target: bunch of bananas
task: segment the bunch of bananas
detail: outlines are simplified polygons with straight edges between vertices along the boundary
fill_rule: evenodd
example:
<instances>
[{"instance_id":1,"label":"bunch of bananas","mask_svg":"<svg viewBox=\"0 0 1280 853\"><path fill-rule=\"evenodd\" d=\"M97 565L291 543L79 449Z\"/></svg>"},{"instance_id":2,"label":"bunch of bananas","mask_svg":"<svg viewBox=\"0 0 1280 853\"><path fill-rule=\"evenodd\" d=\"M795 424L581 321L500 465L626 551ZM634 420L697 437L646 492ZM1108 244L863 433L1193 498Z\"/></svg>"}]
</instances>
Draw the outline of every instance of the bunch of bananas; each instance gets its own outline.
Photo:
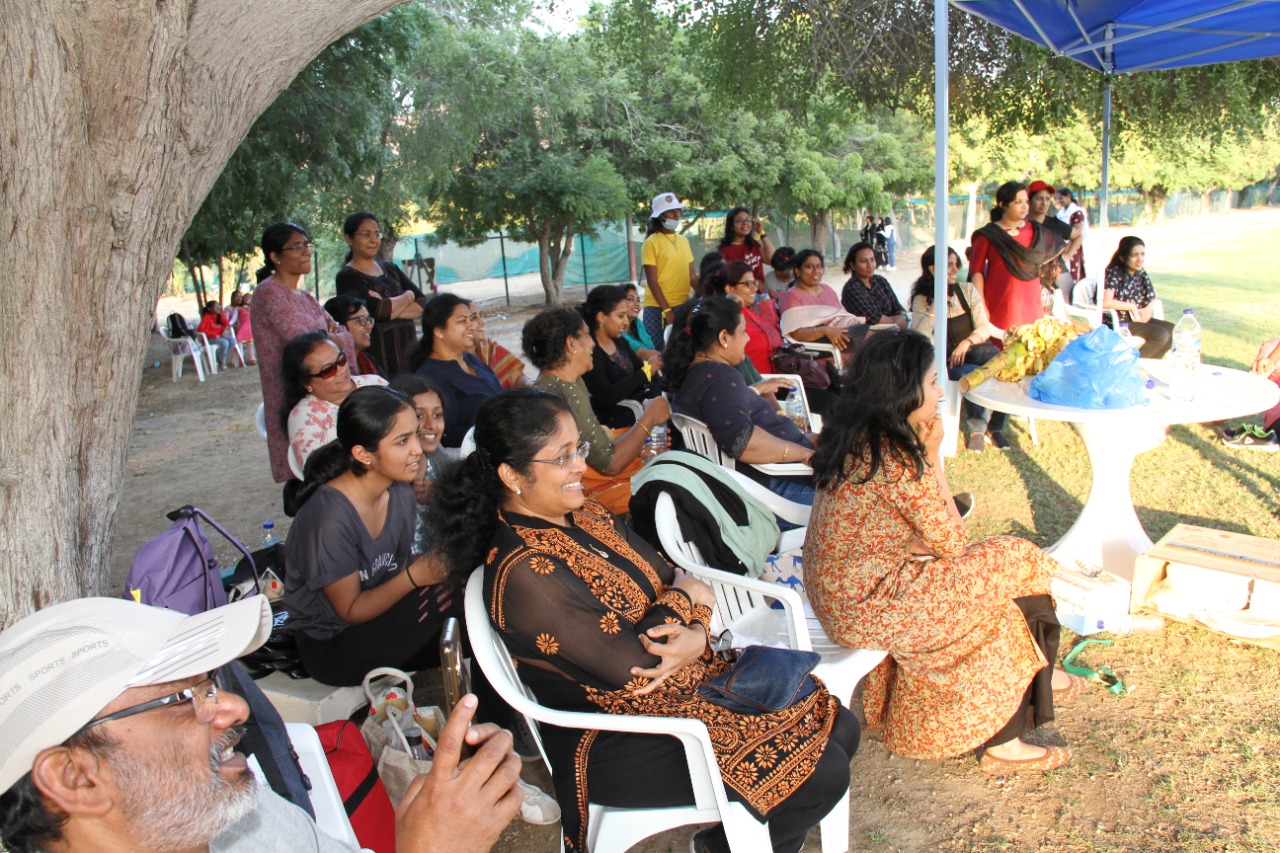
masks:
<instances>
[{"instance_id":1,"label":"bunch of bananas","mask_svg":"<svg viewBox=\"0 0 1280 853\"><path fill-rule=\"evenodd\" d=\"M966 391L993 377L1003 381L1016 382L1027 376L1035 375L1043 370L1066 345L1069 341L1077 337L1078 330L1072 323L1046 317L1025 325L1016 327L1006 336L1004 349L1000 354L978 369L968 374L959 381L961 390Z\"/></svg>"},{"instance_id":2,"label":"bunch of bananas","mask_svg":"<svg viewBox=\"0 0 1280 853\"><path fill-rule=\"evenodd\" d=\"M1004 354L1013 355L1012 364L1007 358L1004 366L995 373L995 377L1002 381L1016 382L1027 376L1036 375L1046 367L1068 342L1076 337L1076 331L1070 323L1046 317L1026 325L1015 327L1007 338Z\"/></svg>"}]
</instances>

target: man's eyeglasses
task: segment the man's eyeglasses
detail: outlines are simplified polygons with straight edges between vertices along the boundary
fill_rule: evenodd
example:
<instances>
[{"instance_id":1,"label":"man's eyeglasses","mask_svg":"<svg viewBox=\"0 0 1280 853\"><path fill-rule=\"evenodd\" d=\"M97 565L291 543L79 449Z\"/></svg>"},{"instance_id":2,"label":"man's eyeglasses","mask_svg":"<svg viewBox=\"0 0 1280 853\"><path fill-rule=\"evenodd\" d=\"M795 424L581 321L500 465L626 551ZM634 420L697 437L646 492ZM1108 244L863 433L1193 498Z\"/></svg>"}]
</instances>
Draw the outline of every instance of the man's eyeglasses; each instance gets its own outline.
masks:
<instances>
[{"instance_id":1,"label":"man's eyeglasses","mask_svg":"<svg viewBox=\"0 0 1280 853\"><path fill-rule=\"evenodd\" d=\"M341 368L347 364L347 357L345 353L340 353L334 362L326 366L316 373L308 375L311 379L332 379L338 372Z\"/></svg>"},{"instance_id":2,"label":"man's eyeglasses","mask_svg":"<svg viewBox=\"0 0 1280 853\"><path fill-rule=\"evenodd\" d=\"M380 240L384 237L381 231L360 231L355 234L356 238L367 239L373 238L374 239Z\"/></svg>"},{"instance_id":3,"label":"man's eyeglasses","mask_svg":"<svg viewBox=\"0 0 1280 853\"><path fill-rule=\"evenodd\" d=\"M567 468L574 464L581 459L585 459L589 451L591 446L589 441L583 441L571 452L562 456L551 459L537 459L513 460L557 465L562 468Z\"/></svg>"},{"instance_id":4,"label":"man's eyeglasses","mask_svg":"<svg viewBox=\"0 0 1280 853\"><path fill-rule=\"evenodd\" d=\"M288 252L297 252L307 254L311 253L314 248L314 244L308 240L303 242L283 247L283 251Z\"/></svg>"},{"instance_id":5,"label":"man's eyeglasses","mask_svg":"<svg viewBox=\"0 0 1280 853\"><path fill-rule=\"evenodd\" d=\"M188 702L192 704L197 721L203 724L211 723L216 716L219 697L219 680L215 672L209 672L204 680L189 688L100 717L93 719L79 730L77 734L105 722L122 719L131 716L178 703Z\"/></svg>"},{"instance_id":6,"label":"man's eyeglasses","mask_svg":"<svg viewBox=\"0 0 1280 853\"><path fill-rule=\"evenodd\" d=\"M367 315L353 316L349 318L349 322L355 322L364 327L371 327L375 323L374 318L366 314Z\"/></svg>"}]
</instances>

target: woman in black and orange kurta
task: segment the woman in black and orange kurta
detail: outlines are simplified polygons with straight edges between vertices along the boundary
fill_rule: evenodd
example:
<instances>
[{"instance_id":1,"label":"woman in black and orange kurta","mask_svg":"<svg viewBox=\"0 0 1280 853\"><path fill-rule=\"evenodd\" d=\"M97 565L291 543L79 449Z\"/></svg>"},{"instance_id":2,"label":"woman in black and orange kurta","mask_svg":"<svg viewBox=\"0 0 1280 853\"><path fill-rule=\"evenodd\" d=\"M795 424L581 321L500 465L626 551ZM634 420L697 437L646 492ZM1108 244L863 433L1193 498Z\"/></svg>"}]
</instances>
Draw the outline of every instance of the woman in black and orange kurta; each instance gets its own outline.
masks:
<instances>
[{"instance_id":1,"label":"woman in black and orange kurta","mask_svg":"<svg viewBox=\"0 0 1280 853\"><path fill-rule=\"evenodd\" d=\"M453 570L462 570L483 558L490 617L518 662L520 676L543 704L565 710L694 718L706 722L728 794L769 824L774 851L800 851L805 836L847 791L849 761L859 741L856 719L822 688L787 710L756 716L736 715L697 696L696 686L728 665L709 655L706 635L713 595L705 584L677 573L657 552L596 502L584 501L580 485L585 463L576 425L563 398L538 389L514 389L487 401L476 418L476 451L437 481L433 510L454 519L440 544ZM562 809L566 850L585 850L588 802L637 808L681 805L694 799L681 745L672 738L544 727L543 735ZM727 849L722 830L699 837L698 849Z\"/></svg>"}]
</instances>

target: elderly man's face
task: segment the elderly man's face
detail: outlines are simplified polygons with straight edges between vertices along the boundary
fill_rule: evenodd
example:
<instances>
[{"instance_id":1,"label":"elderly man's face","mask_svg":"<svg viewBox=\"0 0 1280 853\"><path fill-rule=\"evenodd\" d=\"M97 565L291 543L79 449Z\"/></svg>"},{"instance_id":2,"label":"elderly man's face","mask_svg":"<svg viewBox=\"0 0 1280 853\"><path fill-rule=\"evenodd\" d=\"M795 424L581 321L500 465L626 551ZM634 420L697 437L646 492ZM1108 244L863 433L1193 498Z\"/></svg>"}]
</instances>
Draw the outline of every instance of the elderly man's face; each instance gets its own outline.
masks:
<instances>
[{"instance_id":1,"label":"elderly man's face","mask_svg":"<svg viewBox=\"0 0 1280 853\"><path fill-rule=\"evenodd\" d=\"M115 784L119 806L137 842L156 849L179 849L203 846L254 808L257 788L242 755L231 751L241 737L248 710L246 703L236 695L219 691L212 722L200 723L191 702L186 701L101 724L101 730L117 745L107 750L103 760ZM104 715L194 686L206 691L209 680L203 677L127 690L98 716Z\"/></svg>"}]
</instances>

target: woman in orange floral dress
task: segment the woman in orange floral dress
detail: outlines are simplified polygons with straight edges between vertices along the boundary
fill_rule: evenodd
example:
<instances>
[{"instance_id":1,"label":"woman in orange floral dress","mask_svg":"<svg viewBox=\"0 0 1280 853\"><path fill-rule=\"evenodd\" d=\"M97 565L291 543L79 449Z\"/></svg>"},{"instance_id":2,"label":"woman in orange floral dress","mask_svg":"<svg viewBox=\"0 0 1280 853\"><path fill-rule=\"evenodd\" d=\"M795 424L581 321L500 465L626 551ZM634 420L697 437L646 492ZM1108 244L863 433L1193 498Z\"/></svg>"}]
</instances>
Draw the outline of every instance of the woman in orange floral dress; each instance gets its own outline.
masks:
<instances>
[{"instance_id":1,"label":"woman in orange floral dress","mask_svg":"<svg viewBox=\"0 0 1280 853\"><path fill-rule=\"evenodd\" d=\"M986 745L980 765L991 773L1057 768L1071 758L1067 748L1030 745L1019 738L1026 731L1052 719L1054 702L1072 698L1084 687L1084 680L1049 667L1057 652L1059 629L1048 587L1053 564L1035 544L1002 535L970 544L941 467L939 449L944 434L937 408L941 398L931 342L918 332L902 331L873 336L856 359L847 392L831 415L812 463L818 488L804 549L806 590L827 635L847 646L888 650L889 658L869 676L863 697L868 729L883 728L886 748L905 757L943 760Z\"/></svg>"},{"instance_id":2,"label":"woman in orange floral dress","mask_svg":"<svg viewBox=\"0 0 1280 853\"><path fill-rule=\"evenodd\" d=\"M490 619L519 663L518 674L545 706L567 710L701 719L706 722L728 796L768 823L774 853L799 853L806 834L848 791L850 759L859 741L858 720L822 687L786 709L754 715L736 714L699 696L697 686L729 666L708 652L707 630L715 595L705 583L677 573L656 551L598 503L584 498L582 481L588 444L582 442L571 411L561 395L533 387L508 390L486 401L476 416L475 452L437 478L430 513L452 576L464 576L482 560ZM541 736L552 766L566 850L586 850L588 803L637 808L673 806L694 802L683 747L670 737L544 727ZM726 851L728 842L720 826L695 832L695 851Z\"/></svg>"}]
</instances>

